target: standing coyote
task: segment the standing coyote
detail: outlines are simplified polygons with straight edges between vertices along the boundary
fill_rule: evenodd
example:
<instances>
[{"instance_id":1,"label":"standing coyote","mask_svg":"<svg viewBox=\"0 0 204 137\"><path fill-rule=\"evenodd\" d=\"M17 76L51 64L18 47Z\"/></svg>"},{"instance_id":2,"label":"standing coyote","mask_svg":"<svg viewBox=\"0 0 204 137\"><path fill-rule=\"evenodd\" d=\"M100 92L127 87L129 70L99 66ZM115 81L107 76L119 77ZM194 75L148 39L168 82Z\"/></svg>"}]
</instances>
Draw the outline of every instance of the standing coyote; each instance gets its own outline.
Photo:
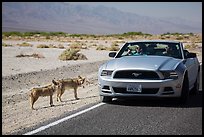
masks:
<instances>
[{"instance_id":1,"label":"standing coyote","mask_svg":"<svg viewBox=\"0 0 204 137\"><path fill-rule=\"evenodd\" d=\"M29 91L31 91L29 95L30 97L30 101L31 109L34 109L34 104L40 96L44 97L46 96L50 96L50 105L51 107L54 106L53 103L53 99L52 97L55 91L57 90L58 86L54 85L55 84L52 84L42 87L33 88Z\"/></svg>"},{"instance_id":2,"label":"standing coyote","mask_svg":"<svg viewBox=\"0 0 204 137\"><path fill-rule=\"evenodd\" d=\"M62 94L66 91L65 90L72 88L74 89L74 96L76 100L80 99L77 97L77 88L83 84L85 80L86 79L80 76L79 76L76 78L65 79L54 81L56 80L52 80L53 84L57 86L59 86L59 90L57 92L57 102L59 98L60 103L61 102L62 102L61 98Z\"/></svg>"}]
</instances>

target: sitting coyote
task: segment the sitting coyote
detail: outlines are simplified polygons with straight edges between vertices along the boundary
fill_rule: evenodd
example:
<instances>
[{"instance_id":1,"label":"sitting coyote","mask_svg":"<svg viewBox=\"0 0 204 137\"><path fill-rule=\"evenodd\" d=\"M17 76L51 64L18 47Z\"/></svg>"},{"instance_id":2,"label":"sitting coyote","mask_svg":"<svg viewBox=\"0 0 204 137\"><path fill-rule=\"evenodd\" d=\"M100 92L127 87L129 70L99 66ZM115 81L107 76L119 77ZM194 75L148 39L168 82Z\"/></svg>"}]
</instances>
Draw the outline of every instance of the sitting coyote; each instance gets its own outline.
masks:
<instances>
[{"instance_id":1,"label":"sitting coyote","mask_svg":"<svg viewBox=\"0 0 204 137\"><path fill-rule=\"evenodd\" d=\"M46 96L50 96L50 105L51 107L54 106L53 103L53 99L52 97L55 92L58 88L56 85L52 84L42 87L32 88L30 94L29 93L30 99L31 110L32 108L34 111L34 104L40 96L44 97Z\"/></svg>"},{"instance_id":2,"label":"sitting coyote","mask_svg":"<svg viewBox=\"0 0 204 137\"><path fill-rule=\"evenodd\" d=\"M77 97L77 88L82 85L85 81L85 78L84 78L80 76L79 76L76 78L65 79L54 81L56 80L52 80L53 84L57 86L59 86L59 90L57 92L57 102L59 98L60 103L61 102L62 102L61 98L62 94L66 91L64 90L72 88L74 89L74 96L76 100L80 99Z\"/></svg>"}]
</instances>

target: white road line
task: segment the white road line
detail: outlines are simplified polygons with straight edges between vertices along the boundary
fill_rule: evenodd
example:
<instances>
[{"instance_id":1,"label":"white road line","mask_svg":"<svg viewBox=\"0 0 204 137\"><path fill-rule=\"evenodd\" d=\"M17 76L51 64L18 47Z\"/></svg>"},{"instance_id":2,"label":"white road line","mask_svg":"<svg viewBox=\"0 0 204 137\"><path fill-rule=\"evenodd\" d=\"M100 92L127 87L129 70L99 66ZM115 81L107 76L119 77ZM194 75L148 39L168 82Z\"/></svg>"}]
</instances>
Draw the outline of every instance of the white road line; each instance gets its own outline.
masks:
<instances>
[{"instance_id":1,"label":"white road line","mask_svg":"<svg viewBox=\"0 0 204 137\"><path fill-rule=\"evenodd\" d=\"M66 117L58 120L54 122L49 124L36 129L32 131L28 132L22 135L31 135L46 129L53 126L65 121L72 118L84 113L85 113L100 106L106 104L104 103L100 103L91 107L76 113Z\"/></svg>"}]
</instances>

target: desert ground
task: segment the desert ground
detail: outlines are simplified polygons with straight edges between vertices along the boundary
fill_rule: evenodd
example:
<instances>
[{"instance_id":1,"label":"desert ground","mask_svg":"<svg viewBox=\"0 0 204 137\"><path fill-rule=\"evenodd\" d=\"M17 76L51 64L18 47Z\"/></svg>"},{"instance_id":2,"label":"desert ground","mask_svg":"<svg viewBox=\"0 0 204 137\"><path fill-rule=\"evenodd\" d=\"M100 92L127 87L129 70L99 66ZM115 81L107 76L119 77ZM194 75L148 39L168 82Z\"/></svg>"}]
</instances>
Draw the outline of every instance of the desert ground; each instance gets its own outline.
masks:
<instances>
[{"instance_id":1,"label":"desert ground","mask_svg":"<svg viewBox=\"0 0 204 137\"><path fill-rule=\"evenodd\" d=\"M88 48L84 48L79 51L89 59L85 60L75 60L63 61L58 59L58 56L68 47L71 40L67 41L51 40L44 40L12 39L2 39L2 42L13 46L2 46L2 134L5 135L17 134L21 130L32 127L36 125L41 124L48 120L57 118L68 112L70 112L92 103L96 103L100 101L97 84L97 73L99 66L109 59L108 54L111 51L105 50L96 50L96 47L92 46L93 44L109 46L116 40L81 40L81 42L86 43ZM64 93L62 97L63 102L56 102L56 95L53 96L54 106L52 107L49 106L49 97L40 97L36 102L34 106L35 110L30 109L29 97L28 95L31 88L45 85L51 83L52 79L60 79L77 77L79 75L86 77L86 80L83 86L79 87L78 92L79 101L74 99L74 95L72 90L69 90ZM196 48L190 50L197 53L200 62L202 62L202 40ZM36 48L40 44L45 44L62 45L66 48ZM44 58L23 57L19 58L15 57L21 54L31 54L36 53L43 55ZM17 44L27 42L33 45L27 47L19 46ZM117 39L120 48L125 40L121 41ZM188 45L186 41L185 45Z\"/></svg>"}]
</instances>

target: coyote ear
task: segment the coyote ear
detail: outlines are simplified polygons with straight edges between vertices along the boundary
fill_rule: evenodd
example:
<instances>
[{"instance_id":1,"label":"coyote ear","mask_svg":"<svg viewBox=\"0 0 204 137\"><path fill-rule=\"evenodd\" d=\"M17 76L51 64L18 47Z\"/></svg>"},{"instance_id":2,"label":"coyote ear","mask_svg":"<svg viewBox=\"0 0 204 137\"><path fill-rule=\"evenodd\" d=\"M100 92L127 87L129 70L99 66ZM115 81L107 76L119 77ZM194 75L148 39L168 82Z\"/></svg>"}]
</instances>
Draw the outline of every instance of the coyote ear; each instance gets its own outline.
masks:
<instances>
[{"instance_id":1,"label":"coyote ear","mask_svg":"<svg viewBox=\"0 0 204 137\"><path fill-rule=\"evenodd\" d=\"M57 85L57 82L54 80L52 80L52 83L55 85Z\"/></svg>"},{"instance_id":2,"label":"coyote ear","mask_svg":"<svg viewBox=\"0 0 204 137\"><path fill-rule=\"evenodd\" d=\"M82 77L81 80L82 85L85 81L85 77Z\"/></svg>"}]
</instances>

